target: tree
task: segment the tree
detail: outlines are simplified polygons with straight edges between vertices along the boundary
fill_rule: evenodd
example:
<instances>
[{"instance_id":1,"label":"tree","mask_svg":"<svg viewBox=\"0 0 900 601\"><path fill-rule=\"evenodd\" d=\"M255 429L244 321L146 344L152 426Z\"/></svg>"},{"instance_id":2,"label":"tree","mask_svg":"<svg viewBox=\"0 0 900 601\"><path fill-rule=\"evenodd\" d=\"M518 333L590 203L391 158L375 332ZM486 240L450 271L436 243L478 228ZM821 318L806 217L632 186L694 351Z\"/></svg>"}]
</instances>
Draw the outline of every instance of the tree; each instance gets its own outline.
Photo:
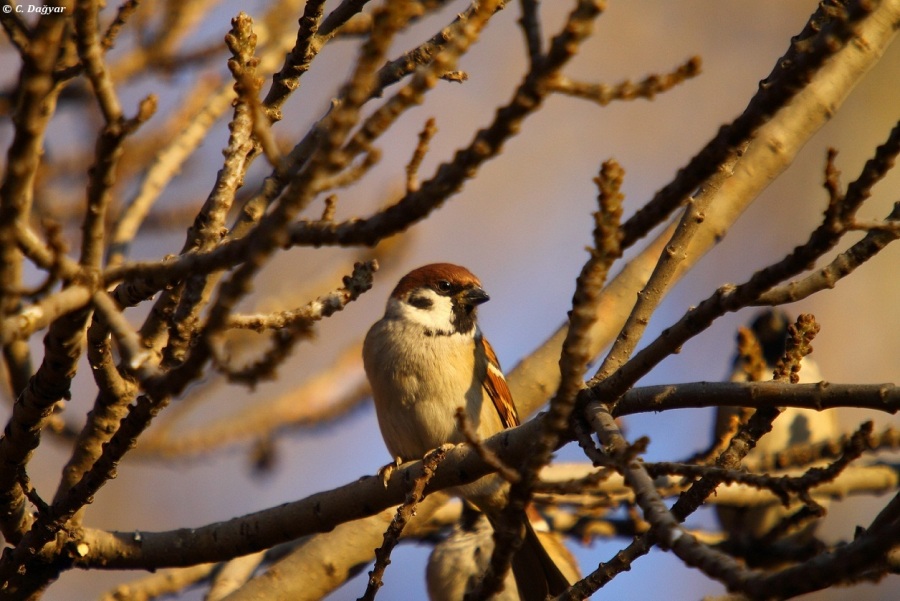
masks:
<instances>
[{"instance_id":1,"label":"tree","mask_svg":"<svg viewBox=\"0 0 900 601\"><path fill-rule=\"evenodd\" d=\"M809 302L850 289L863 262L889 270L899 208L876 212L896 200L885 183L900 147L900 124L864 136L864 125L850 121L860 165L844 165L834 150L824 153L824 195L810 177L738 246L718 245L742 214L787 168L885 52L900 23L900 2L824 2L798 32L738 116L712 134L669 120L627 122L640 155L583 136L600 105L675 95L701 83L699 58L688 58L665 73L613 85L587 83L630 46L607 44L596 28L621 29L620 39L661 54L641 31L688 13L671 5L614 23L603 2L539 3L487 1L450 8L442 1L271 2L233 18L222 45L225 18L210 3L127 2L114 9L83 0L38 6L5 2L0 16L11 56L6 98L6 163L0 195L0 287L3 357L11 408L0 447L0 526L8 545L0 563L7 598L64 594L72 570L171 570L111 592L119 598L145 598L205 581L211 598L320 597L376 558L370 595L383 579L422 580L396 561L384 571L397 535L434 542L460 512L439 490L499 468L511 472L515 503L538 502L572 536L610 538L613 547L579 552L586 578L572 589L573 599L618 583L655 548L741 596L777 599L884 577L896 569L898 470L875 460L898 444L894 430L862 422L899 407L896 386L874 383L854 364L847 384L796 384L789 381L821 325L807 313L798 319L776 382L702 383L703 368L650 387L694 340L717 340L719 356L732 345L730 332L757 307ZM317 432L367 399L357 343L408 256L475 260L517 286L506 304L574 294L572 304L530 309L528 332L538 349L508 351L519 362L508 378L521 415L549 409L519 429L399 468L387 480L343 472L339 487L308 475L334 470L339 457L304 457L300 467L284 458L285 430ZM117 510L136 502L149 469L199 454L229 461L224 449L250 444L256 471L305 480L306 494L264 503L271 480L256 480L250 503L221 516L217 496L165 473L180 504L204 496L192 527L152 531L139 511L123 526L105 527L104 496ZM779 563L759 565L733 537L707 537L692 514L713 504L794 503L788 522L819 519L820 496L876 495L877 507L855 533L844 519L840 539L791 547ZM666 449L665 462L654 459L659 438L624 433L616 418L678 409L737 405L759 409L711 442L706 430L691 432L691 450ZM745 462L759 472L743 471L744 454L772 428L783 406L863 409L842 422L843 436ZM864 304L861 291L837 313L858 329L839 343L845 357L866 347L866 312L884 324L868 335L894 345L889 313ZM725 276L704 264L719 287L674 288L715 247L714 256L739 255ZM653 179L640 161L659 154L681 169L655 193L629 182ZM555 223L578 211L591 251L578 259L569 230L554 238ZM485 591L499 584L516 538L501 529ZM344 462L363 455L368 474L388 456L355 447L345 417ZM561 193L530 212L526 196L537 181ZM450 227L428 229L448 203L465 214ZM492 181L487 173L508 163L523 180ZM784 480L759 475L784 464L803 470ZM658 145L667 127L676 133L681 147ZM546 466L555 451L582 464ZM227 494L246 479L231 475L219 484ZM877 294L887 308L897 292L886 284ZM744 337L743 356L758 361L751 337ZM771 233L781 228L790 242L780 251ZM225 148L216 163L196 150ZM720 484L738 481L745 486L731 497ZM581 174L573 187L559 176L569 169ZM583 47L591 48L593 62L576 62ZM896 98L896 80L888 75L887 99ZM542 134L515 149L533 126ZM806 161L820 170L822 152ZM891 358L890 345L873 351Z\"/></svg>"}]
</instances>

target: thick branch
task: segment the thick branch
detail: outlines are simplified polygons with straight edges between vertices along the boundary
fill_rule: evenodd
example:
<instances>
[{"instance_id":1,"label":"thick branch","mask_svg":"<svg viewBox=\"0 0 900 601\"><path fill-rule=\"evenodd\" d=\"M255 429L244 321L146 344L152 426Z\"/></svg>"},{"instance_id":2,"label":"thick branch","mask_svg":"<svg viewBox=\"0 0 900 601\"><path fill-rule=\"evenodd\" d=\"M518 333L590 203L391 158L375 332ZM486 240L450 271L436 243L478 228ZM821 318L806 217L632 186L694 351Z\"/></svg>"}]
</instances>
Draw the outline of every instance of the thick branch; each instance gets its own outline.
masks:
<instances>
[{"instance_id":1,"label":"thick branch","mask_svg":"<svg viewBox=\"0 0 900 601\"><path fill-rule=\"evenodd\" d=\"M787 384L776 382L737 383L733 382L698 382L692 383L633 388L624 395L614 410L614 415L618 417L626 415L675 409L720 406L760 407L784 406L821 410L839 407L853 407L870 409L894 414L900 411L900 387L893 384L832 384L825 382L813 384Z\"/></svg>"}]
</instances>

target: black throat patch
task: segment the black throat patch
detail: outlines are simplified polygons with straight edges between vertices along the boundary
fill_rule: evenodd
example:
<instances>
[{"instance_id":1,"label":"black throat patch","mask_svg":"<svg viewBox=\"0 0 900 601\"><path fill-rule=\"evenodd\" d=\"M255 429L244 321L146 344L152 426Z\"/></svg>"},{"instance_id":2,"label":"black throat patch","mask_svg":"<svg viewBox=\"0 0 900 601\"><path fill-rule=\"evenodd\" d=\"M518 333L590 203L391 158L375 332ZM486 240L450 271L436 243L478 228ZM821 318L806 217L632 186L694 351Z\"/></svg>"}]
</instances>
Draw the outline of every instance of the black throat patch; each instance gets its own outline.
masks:
<instances>
[{"instance_id":1,"label":"black throat patch","mask_svg":"<svg viewBox=\"0 0 900 601\"><path fill-rule=\"evenodd\" d=\"M451 321L456 332L461 333L469 333L475 330L476 323L476 306L461 302L455 298L452 300L452 314Z\"/></svg>"}]
</instances>

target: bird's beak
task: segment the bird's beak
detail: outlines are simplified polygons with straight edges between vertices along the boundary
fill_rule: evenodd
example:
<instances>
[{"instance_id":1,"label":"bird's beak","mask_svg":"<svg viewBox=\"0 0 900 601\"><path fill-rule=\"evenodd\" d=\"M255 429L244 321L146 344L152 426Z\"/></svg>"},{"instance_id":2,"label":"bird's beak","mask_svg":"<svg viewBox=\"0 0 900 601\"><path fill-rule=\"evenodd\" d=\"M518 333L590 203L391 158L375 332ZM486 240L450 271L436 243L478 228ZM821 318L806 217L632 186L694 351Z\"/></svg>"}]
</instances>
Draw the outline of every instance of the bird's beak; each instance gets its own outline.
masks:
<instances>
[{"instance_id":1,"label":"bird's beak","mask_svg":"<svg viewBox=\"0 0 900 601\"><path fill-rule=\"evenodd\" d=\"M473 287L462 292L460 296L461 300L467 305L476 306L488 301L490 298L488 294L480 287Z\"/></svg>"}]
</instances>

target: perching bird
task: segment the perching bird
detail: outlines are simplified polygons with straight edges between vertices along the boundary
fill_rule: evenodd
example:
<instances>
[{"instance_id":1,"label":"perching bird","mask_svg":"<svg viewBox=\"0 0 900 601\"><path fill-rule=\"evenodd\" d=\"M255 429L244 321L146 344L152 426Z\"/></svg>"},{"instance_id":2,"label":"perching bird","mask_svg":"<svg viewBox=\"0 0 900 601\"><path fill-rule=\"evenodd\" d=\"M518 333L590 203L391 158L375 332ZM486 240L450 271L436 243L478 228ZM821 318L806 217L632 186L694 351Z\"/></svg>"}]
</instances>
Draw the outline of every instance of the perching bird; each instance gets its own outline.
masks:
<instances>
[{"instance_id":1,"label":"perching bird","mask_svg":"<svg viewBox=\"0 0 900 601\"><path fill-rule=\"evenodd\" d=\"M839 430L836 413L832 411L820 411L788 407L775 420L771 431L761 438L745 459L752 461L756 457L781 451L793 445L813 443L835 438ZM756 317L749 328L759 342L766 365L760 367L760 373L748 374L748 367L743 365L741 356L735 357L731 381L770 380L777 362L784 354L790 321L783 311L768 310ZM716 513L722 527L732 540L745 545L763 540L792 511L779 504L770 506L739 508L716 505ZM802 360L799 375L800 383L814 383L822 380L817 364L809 356ZM723 435L732 416L736 415L743 410L736 407L719 407L716 416L715 434L718 439ZM813 534L818 521L810 521L797 531L782 533L798 542L808 540ZM798 472L788 472L794 475Z\"/></svg>"},{"instance_id":2,"label":"perching bird","mask_svg":"<svg viewBox=\"0 0 900 601\"><path fill-rule=\"evenodd\" d=\"M493 530L485 516L480 512L465 505L462 517L446 538L437 543L429 558L426 570L426 578L428 594L431 601L458 601L464 598L465 594L473 589L478 579L487 569L494 546ZM492 601L516 601L520 598L513 574L509 571L504 582L504 589Z\"/></svg>"},{"instance_id":3,"label":"perching bird","mask_svg":"<svg viewBox=\"0 0 900 601\"><path fill-rule=\"evenodd\" d=\"M470 271L457 265L437 263L415 269L400 280L389 297L384 316L371 327L364 342L363 354L365 369L372 389L380 429L386 445L392 456L403 461L420 459L429 451L446 443L461 443L465 441L454 416L458 408L464 408L467 421L482 440L519 423L519 417L493 349L483 336L477 321L477 307L490 299L480 282ZM525 520L523 545L513 558L512 568L522 599L544 599L549 594L558 595L571 585L552 553L537 535L532 524ZM454 488L454 492L493 519L506 505L509 486L499 475L489 475L472 483Z\"/></svg>"}]
</instances>

